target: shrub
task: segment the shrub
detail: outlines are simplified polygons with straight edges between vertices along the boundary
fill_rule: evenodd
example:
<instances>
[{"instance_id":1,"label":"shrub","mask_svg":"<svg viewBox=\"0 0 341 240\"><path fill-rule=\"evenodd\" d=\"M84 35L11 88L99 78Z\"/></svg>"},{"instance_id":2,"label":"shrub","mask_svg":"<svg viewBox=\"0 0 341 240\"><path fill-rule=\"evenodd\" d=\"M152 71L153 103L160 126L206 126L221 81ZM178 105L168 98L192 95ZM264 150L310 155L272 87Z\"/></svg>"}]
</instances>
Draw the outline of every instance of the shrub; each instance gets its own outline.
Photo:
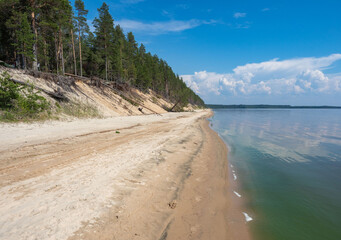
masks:
<instances>
[{"instance_id":1,"label":"shrub","mask_svg":"<svg viewBox=\"0 0 341 240\"><path fill-rule=\"evenodd\" d=\"M44 111L48 108L49 105L47 101L44 97L38 95L34 90L33 86L29 86L24 89L24 90L20 96L19 96L17 104L17 110L22 112L25 115L29 116L33 116L38 113L40 113Z\"/></svg>"},{"instance_id":2,"label":"shrub","mask_svg":"<svg viewBox=\"0 0 341 240\"><path fill-rule=\"evenodd\" d=\"M14 101L19 99L20 95L20 91L22 87L20 85L10 81L10 77L8 73L4 72L0 77L0 108L3 109L9 109L13 107L14 107Z\"/></svg>"},{"instance_id":3,"label":"shrub","mask_svg":"<svg viewBox=\"0 0 341 240\"><path fill-rule=\"evenodd\" d=\"M39 114L43 112L48 109L49 105L48 101L42 96L38 95L39 91L35 91L33 85L27 86L21 85L10 80L9 74L5 72L0 77L0 110L2 110L0 117L0 119L11 121L26 119L37 118Z\"/></svg>"}]
</instances>

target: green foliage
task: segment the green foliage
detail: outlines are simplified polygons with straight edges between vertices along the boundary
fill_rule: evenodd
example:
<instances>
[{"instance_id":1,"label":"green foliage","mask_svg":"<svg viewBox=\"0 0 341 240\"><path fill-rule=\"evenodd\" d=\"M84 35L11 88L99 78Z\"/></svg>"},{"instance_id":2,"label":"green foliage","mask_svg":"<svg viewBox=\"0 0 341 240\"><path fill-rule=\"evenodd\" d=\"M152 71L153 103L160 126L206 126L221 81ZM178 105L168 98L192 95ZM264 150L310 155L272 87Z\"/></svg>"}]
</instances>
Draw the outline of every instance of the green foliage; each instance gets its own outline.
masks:
<instances>
[{"instance_id":1,"label":"green foliage","mask_svg":"<svg viewBox=\"0 0 341 240\"><path fill-rule=\"evenodd\" d=\"M88 10L85 9L84 2L81 0L75 0L75 6L76 14L75 18L77 22L77 28L76 28L82 38L84 37L84 33L90 32L89 31L89 27L87 23L86 16L88 14Z\"/></svg>"},{"instance_id":2,"label":"green foliage","mask_svg":"<svg viewBox=\"0 0 341 240\"><path fill-rule=\"evenodd\" d=\"M39 118L40 114L44 112L48 114L47 110L49 106L49 104L45 98L41 96L35 91L33 86L25 86L15 83L10 80L10 76L5 72L0 78L0 119L5 120L18 120Z\"/></svg>"},{"instance_id":3,"label":"green foliage","mask_svg":"<svg viewBox=\"0 0 341 240\"><path fill-rule=\"evenodd\" d=\"M22 113L22 115L30 117L34 117L35 114L40 113L48 109L49 105L49 104L45 98L37 94L37 92L35 91L33 86L27 86L29 87L25 87L23 91L22 90L19 98L17 102L17 108L16 110Z\"/></svg>"},{"instance_id":4,"label":"green foliage","mask_svg":"<svg viewBox=\"0 0 341 240\"><path fill-rule=\"evenodd\" d=\"M11 44L17 49L17 53L23 55L24 64L24 68L26 68L26 62L28 59L31 60L33 59L33 53L34 35L31 30L30 23L29 25L28 17L26 13L22 13L18 12L15 15L10 18L7 22L7 26L13 29L15 34L16 40Z\"/></svg>"},{"instance_id":5,"label":"green foliage","mask_svg":"<svg viewBox=\"0 0 341 240\"><path fill-rule=\"evenodd\" d=\"M20 91L22 88L20 85L13 82L9 80L10 76L5 71L0 78L0 109L5 110L13 108L15 104L15 101L19 99L20 95Z\"/></svg>"},{"instance_id":6,"label":"green foliage","mask_svg":"<svg viewBox=\"0 0 341 240\"><path fill-rule=\"evenodd\" d=\"M95 18L93 22L95 28L96 42L96 48L95 48L101 57L105 59L104 64L101 64L100 69L102 73L102 78L108 80L108 74L110 65L109 60L109 53L113 51L114 29L114 21L112 17L109 12L109 8L107 4L104 2L99 10L98 8L99 18ZM109 77L111 80L111 75Z\"/></svg>"}]
</instances>

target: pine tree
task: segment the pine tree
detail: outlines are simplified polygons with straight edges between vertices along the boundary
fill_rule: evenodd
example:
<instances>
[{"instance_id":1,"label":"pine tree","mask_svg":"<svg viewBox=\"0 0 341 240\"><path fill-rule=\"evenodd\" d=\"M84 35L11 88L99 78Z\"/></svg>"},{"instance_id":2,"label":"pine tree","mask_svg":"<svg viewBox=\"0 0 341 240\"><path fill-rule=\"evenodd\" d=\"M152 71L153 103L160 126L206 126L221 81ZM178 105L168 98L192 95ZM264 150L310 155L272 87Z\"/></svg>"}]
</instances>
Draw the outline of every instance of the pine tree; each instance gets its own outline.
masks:
<instances>
[{"instance_id":1,"label":"pine tree","mask_svg":"<svg viewBox=\"0 0 341 240\"><path fill-rule=\"evenodd\" d=\"M37 5L37 0L29 0L29 7L31 18L31 24L34 35L33 48L33 66L32 64L33 70L37 71L38 69L38 47L38 34L36 22L36 13L39 8Z\"/></svg>"},{"instance_id":2,"label":"pine tree","mask_svg":"<svg viewBox=\"0 0 341 240\"><path fill-rule=\"evenodd\" d=\"M115 28L114 39L113 47L112 64L114 79L116 80L123 81L127 79L127 77L125 73L123 63L123 59L125 43L125 36L123 32L123 31L119 25L118 24Z\"/></svg>"},{"instance_id":3,"label":"pine tree","mask_svg":"<svg viewBox=\"0 0 341 240\"><path fill-rule=\"evenodd\" d=\"M126 48L125 49L126 57L126 68L128 81L133 84L137 83L137 67L136 69L138 59L137 55L138 51L138 45L132 32L129 32L127 35Z\"/></svg>"},{"instance_id":4,"label":"pine tree","mask_svg":"<svg viewBox=\"0 0 341 240\"><path fill-rule=\"evenodd\" d=\"M23 68L26 69L27 67L27 60L33 60L34 58L33 49L35 38L34 40L34 35L31 30L31 27L28 20L28 16L27 13L15 12L13 16L7 21L7 26L10 28L14 29L15 40L12 44L15 48L18 55L19 53L22 57L21 59Z\"/></svg>"},{"instance_id":5,"label":"pine tree","mask_svg":"<svg viewBox=\"0 0 341 240\"><path fill-rule=\"evenodd\" d=\"M99 51L101 56L104 57L105 61L105 79L108 80L109 60L109 54L112 50L113 45L114 23L114 21L112 17L109 12L109 8L107 4L104 2L99 10L98 8L99 18L95 18L95 19L93 23L95 28L96 40L96 46Z\"/></svg>"},{"instance_id":6,"label":"pine tree","mask_svg":"<svg viewBox=\"0 0 341 240\"><path fill-rule=\"evenodd\" d=\"M89 31L89 27L86 21L86 17L88 13L88 10L85 9L84 2L81 0L76 0L75 3L76 14L76 18L78 34L79 54L80 74L81 77L83 74L83 70L82 51L82 40L84 37L84 33L90 32Z\"/></svg>"}]
</instances>

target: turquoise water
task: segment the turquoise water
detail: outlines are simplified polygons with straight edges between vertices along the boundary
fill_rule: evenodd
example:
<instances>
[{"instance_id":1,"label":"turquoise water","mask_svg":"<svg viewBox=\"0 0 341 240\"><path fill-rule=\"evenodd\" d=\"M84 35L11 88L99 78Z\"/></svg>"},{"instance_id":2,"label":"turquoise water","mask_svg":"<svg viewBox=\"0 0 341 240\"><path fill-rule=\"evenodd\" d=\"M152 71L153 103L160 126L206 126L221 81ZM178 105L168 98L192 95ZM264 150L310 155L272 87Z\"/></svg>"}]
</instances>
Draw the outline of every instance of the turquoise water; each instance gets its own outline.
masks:
<instances>
[{"instance_id":1,"label":"turquoise water","mask_svg":"<svg viewBox=\"0 0 341 240\"><path fill-rule=\"evenodd\" d=\"M223 109L214 110L215 114L211 121L213 129L218 132L229 147L229 161L233 166L240 186L238 191L246 201L246 210L253 219L248 223L256 240L341 240L341 110L310 109L275 110L263 110L259 109L245 110L233 110Z\"/></svg>"}]
</instances>

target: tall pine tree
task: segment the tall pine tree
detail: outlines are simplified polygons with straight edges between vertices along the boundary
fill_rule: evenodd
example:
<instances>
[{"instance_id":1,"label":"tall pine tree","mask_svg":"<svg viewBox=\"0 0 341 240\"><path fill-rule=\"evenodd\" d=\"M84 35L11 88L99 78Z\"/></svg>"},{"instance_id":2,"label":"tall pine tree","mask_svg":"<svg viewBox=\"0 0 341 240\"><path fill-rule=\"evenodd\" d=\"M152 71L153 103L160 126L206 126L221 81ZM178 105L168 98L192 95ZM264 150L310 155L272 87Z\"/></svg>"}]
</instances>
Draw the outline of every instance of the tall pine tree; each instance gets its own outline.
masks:
<instances>
[{"instance_id":1,"label":"tall pine tree","mask_svg":"<svg viewBox=\"0 0 341 240\"><path fill-rule=\"evenodd\" d=\"M108 80L109 60L109 55L113 48L114 30L114 21L112 17L109 12L109 8L107 4L104 2L99 10L98 8L99 18L95 18L94 22L93 23L95 28L96 42L96 47L102 57L104 57L105 61L105 79Z\"/></svg>"},{"instance_id":2,"label":"tall pine tree","mask_svg":"<svg viewBox=\"0 0 341 240\"><path fill-rule=\"evenodd\" d=\"M80 72L80 76L84 75L83 74L83 70L82 51L82 39L84 39L84 33L90 32L89 31L89 27L86 21L86 17L88 13L88 10L85 9L84 2L81 0L76 0L75 3L76 15L75 19L76 19L77 28L78 32L79 55Z\"/></svg>"}]
</instances>

